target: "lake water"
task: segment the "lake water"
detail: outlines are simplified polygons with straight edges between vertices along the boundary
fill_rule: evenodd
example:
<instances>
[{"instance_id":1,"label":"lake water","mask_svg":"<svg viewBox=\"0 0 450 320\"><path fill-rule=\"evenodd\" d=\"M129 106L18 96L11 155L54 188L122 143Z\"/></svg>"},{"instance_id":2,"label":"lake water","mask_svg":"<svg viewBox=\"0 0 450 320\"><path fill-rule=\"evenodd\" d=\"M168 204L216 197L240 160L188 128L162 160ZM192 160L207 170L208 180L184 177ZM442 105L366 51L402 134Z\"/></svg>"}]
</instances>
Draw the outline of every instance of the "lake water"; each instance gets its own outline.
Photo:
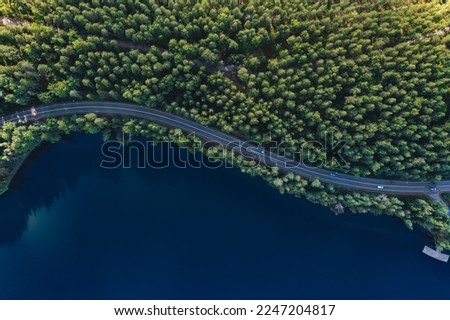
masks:
<instances>
[{"instance_id":1,"label":"lake water","mask_svg":"<svg viewBox=\"0 0 450 320\"><path fill-rule=\"evenodd\" d=\"M0 199L0 299L310 299L359 299L400 298L409 299L450 298L450 265L425 257L420 251L428 240L421 231L410 232L402 223L390 217L348 214L337 216L325 208L288 195L282 195L259 178L253 178L234 169L179 169L174 166L164 169L100 169L102 137L78 134L71 136L70 140L46 147L35 153L21 170L9 192Z\"/></svg>"}]
</instances>

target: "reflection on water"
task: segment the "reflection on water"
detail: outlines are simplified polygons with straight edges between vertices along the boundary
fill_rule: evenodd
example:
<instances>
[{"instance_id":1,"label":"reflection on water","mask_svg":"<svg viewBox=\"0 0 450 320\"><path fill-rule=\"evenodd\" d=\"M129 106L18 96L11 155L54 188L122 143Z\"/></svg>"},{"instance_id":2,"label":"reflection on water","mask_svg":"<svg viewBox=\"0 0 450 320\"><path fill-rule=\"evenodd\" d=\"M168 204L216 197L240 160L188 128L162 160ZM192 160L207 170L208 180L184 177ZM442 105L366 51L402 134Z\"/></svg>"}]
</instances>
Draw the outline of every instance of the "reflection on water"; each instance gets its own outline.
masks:
<instances>
[{"instance_id":1,"label":"reflection on water","mask_svg":"<svg viewBox=\"0 0 450 320\"><path fill-rule=\"evenodd\" d=\"M80 134L75 134L66 138L56 146L46 143L32 153L16 175L11 184L10 189L0 200L0 245L11 245L20 239L21 235L26 229L29 216L34 214L35 210L42 207L49 209L54 202L76 187L80 176L88 174L94 171L102 177L111 180L112 184L120 182L121 173L120 169L99 169L101 161L99 158L101 145L100 136L90 137ZM185 168L186 160L189 156L193 164L194 156L199 158L200 154L192 155L184 149L179 149L174 143L170 149L167 143L156 145L154 149L146 149L146 152L154 152L158 154L153 157L166 166L173 162L180 168ZM128 168L136 169L138 163L144 163L145 153L139 153L140 160L136 158L137 154L132 150L126 159L132 162L127 164ZM65 148L62 156L60 149L63 144L70 144L70 147ZM87 153L95 154L96 158L81 155ZM34 171L40 171L38 176L34 175ZM73 143L74 137L77 143ZM31 177L32 181L26 181ZM91 140L91 143L84 143ZM168 157L173 157L170 161ZM44 167L41 162L45 162Z\"/></svg>"},{"instance_id":2,"label":"reflection on water","mask_svg":"<svg viewBox=\"0 0 450 320\"><path fill-rule=\"evenodd\" d=\"M448 265L432 260L419 253L425 241L421 232L410 232L399 222L391 218L366 215L334 215L327 209L287 195L282 195L259 179L250 177L231 169L179 169L172 167L163 170L149 169L108 170L99 169L101 136L75 135L69 141L47 147L36 153L15 179L14 186L0 201L0 298L69 299L269 299L404 298L450 298Z\"/></svg>"},{"instance_id":3,"label":"reflection on water","mask_svg":"<svg viewBox=\"0 0 450 320\"><path fill-rule=\"evenodd\" d=\"M79 157L80 152L92 152L98 149L98 145L94 144L74 144L69 148L64 148L64 158L59 154L59 150L54 148L51 144L46 143L31 154L11 183L10 190L0 198L0 245L11 245L20 239L23 232L27 227L27 221L36 209L43 207L49 209L54 201L63 196L75 187L80 175L89 173L99 165L87 157ZM119 172L113 170L110 172L100 172L117 181ZM61 144L70 144L72 137L67 137ZM36 170L40 170L38 177L31 173ZM45 157L45 166L42 165L42 157ZM27 181L30 176L32 181ZM46 155L47 152L50 156Z\"/></svg>"}]
</instances>

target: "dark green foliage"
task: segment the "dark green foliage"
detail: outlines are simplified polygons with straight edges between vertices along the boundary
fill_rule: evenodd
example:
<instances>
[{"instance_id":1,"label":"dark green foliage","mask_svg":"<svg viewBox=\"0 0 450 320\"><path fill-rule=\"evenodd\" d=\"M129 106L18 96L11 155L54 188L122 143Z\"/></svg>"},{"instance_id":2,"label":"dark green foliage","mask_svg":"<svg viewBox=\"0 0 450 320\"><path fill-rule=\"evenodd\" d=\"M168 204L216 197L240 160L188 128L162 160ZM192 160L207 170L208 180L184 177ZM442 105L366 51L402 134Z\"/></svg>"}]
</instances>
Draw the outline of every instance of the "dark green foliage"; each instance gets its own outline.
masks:
<instances>
[{"instance_id":1,"label":"dark green foliage","mask_svg":"<svg viewBox=\"0 0 450 320\"><path fill-rule=\"evenodd\" d=\"M441 195L442 199L448 203L450 206L450 193L442 193Z\"/></svg>"},{"instance_id":2,"label":"dark green foliage","mask_svg":"<svg viewBox=\"0 0 450 320\"><path fill-rule=\"evenodd\" d=\"M0 113L9 113L22 106L68 100L126 100L180 114L250 140L260 141L268 131L276 141L292 141L297 152L306 141L322 141L328 131L333 130L337 138L349 141L342 155L349 165L332 169L363 176L426 180L450 179L450 28L450 6L442 1L325 1L294 0L284 1L239 1L124 0L56 1L13 1L0 5L0 15L10 18L5 25L0 25ZM344 192L316 181L307 181L260 167L256 169L242 167L244 171L264 176L283 192L306 195L310 200L334 207L339 204L356 212L388 213L402 218L410 228L413 221L434 228L440 243L445 242L448 217L441 215L441 208L429 201L413 199L381 198L375 195ZM84 117L77 120L75 128L89 132L109 130L110 121L94 123ZM23 136L21 129L14 129L26 146L15 145L17 155L38 145L42 139ZM51 138L52 129L45 133Z\"/></svg>"},{"instance_id":3,"label":"dark green foliage","mask_svg":"<svg viewBox=\"0 0 450 320\"><path fill-rule=\"evenodd\" d=\"M273 138L282 141L289 138L300 147L305 141L323 139L327 130L334 130L338 136L348 141L344 156L350 165L335 169L359 175L386 176L414 179L432 179L449 178L450 142L448 135L450 129L448 108L450 80L450 58L448 25L450 6L434 1L424 1L413 4L408 1L392 1L388 2L368 1L351 4L299 1L264 1L262 6L253 1L199 2L193 1L95 1L91 3L48 1L29 4L11 5L11 23L0 28L0 100L10 111L15 106L66 100L93 99L128 100L186 115L204 123L257 140L265 133L271 132Z\"/></svg>"}]
</instances>

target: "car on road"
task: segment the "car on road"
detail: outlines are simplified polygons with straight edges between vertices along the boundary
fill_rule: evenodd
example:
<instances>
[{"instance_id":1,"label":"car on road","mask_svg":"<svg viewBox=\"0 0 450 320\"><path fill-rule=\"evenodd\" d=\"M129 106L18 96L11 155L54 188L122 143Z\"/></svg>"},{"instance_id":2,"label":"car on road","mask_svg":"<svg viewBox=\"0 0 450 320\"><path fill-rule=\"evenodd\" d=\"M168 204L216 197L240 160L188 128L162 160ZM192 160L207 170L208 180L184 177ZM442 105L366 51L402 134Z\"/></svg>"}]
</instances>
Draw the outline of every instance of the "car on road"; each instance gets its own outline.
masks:
<instances>
[{"instance_id":1,"label":"car on road","mask_svg":"<svg viewBox=\"0 0 450 320\"><path fill-rule=\"evenodd\" d=\"M378 184L377 189L384 189L384 186L379 185Z\"/></svg>"},{"instance_id":2,"label":"car on road","mask_svg":"<svg viewBox=\"0 0 450 320\"><path fill-rule=\"evenodd\" d=\"M336 177L336 173L330 173L331 178L332 177Z\"/></svg>"},{"instance_id":3,"label":"car on road","mask_svg":"<svg viewBox=\"0 0 450 320\"><path fill-rule=\"evenodd\" d=\"M432 187L431 186L430 191L437 191L437 188L436 187Z\"/></svg>"}]
</instances>

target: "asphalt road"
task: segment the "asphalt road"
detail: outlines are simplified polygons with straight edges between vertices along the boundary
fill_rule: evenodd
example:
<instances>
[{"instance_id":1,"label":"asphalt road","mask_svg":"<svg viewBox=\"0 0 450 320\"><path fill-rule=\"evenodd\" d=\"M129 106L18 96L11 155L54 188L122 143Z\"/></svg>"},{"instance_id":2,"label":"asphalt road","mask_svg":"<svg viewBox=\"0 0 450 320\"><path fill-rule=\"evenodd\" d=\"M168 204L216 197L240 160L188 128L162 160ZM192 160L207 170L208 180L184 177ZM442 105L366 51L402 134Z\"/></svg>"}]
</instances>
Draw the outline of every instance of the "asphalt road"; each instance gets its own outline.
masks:
<instances>
[{"instance_id":1,"label":"asphalt road","mask_svg":"<svg viewBox=\"0 0 450 320\"><path fill-rule=\"evenodd\" d=\"M285 171L292 172L306 178L317 179L322 182L331 184L348 189L388 194L419 195L428 195L435 200L440 192L450 192L450 181L429 182L425 181L410 181L388 180L367 178L338 173L320 168L314 168L281 156L245 142L238 138L181 117L162 111L133 104L114 102L75 102L73 103L63 103L37 107L35 116L30 109L6 116L0 119L0 127L6 122L19 123L26 123L46 118L70 115L91 113L109 115L117 115L149 120L166 126L179 128L188 133L195 133L198 137L221 144L246 156L258 159L270 166L276 166Z\"/></svg>"}]
</instances>

